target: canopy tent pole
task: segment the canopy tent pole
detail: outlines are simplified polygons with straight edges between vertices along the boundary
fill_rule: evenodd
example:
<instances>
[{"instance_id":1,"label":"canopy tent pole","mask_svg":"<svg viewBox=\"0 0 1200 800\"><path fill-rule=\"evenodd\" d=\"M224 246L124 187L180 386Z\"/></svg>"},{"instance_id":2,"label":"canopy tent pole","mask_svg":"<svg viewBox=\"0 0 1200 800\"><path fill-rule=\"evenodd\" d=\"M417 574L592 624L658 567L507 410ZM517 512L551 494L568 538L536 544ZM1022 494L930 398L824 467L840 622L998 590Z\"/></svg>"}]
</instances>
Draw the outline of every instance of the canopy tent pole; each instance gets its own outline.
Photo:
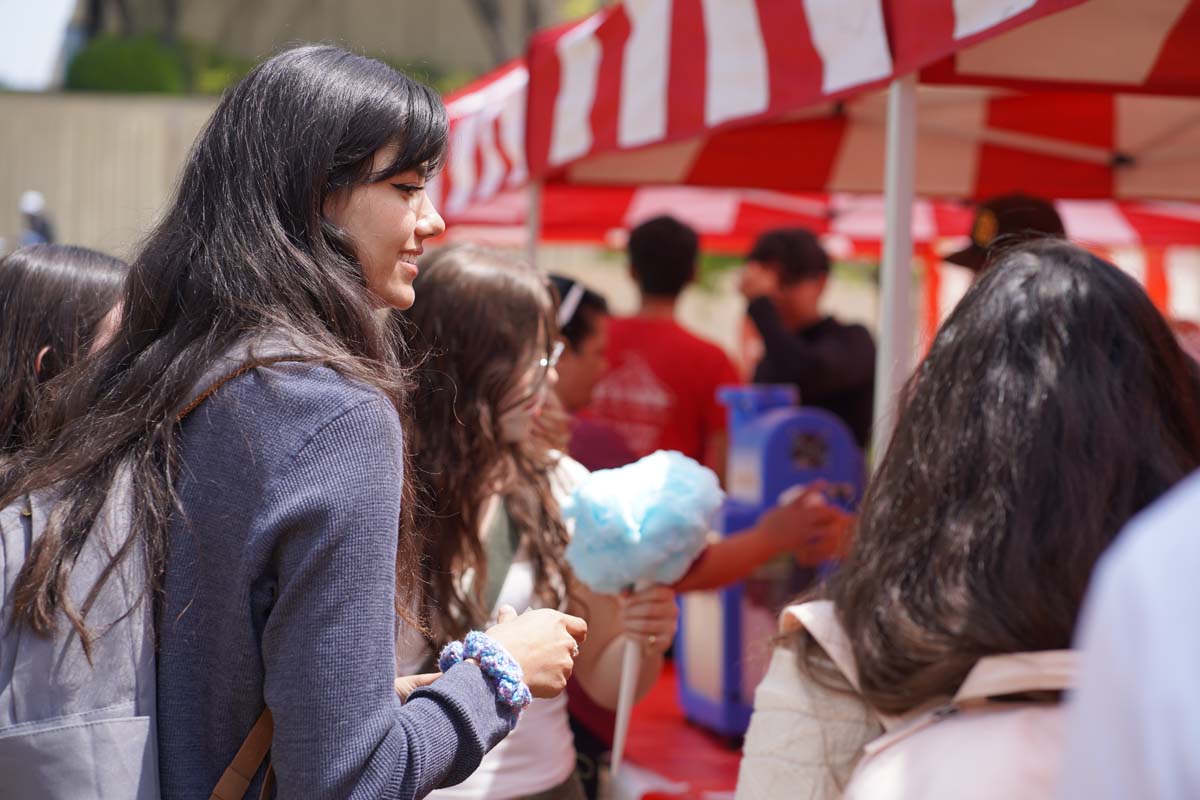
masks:
<instances>
[{"instance_id":1,"label":"canopy tent pole","mask_svg":"<svg viewBox=\"0 0 1200 800\"><path fill-rule=\"evenodd\" d=\"M880 321L878 333L872 448L875 462L881 457L889 442L896 419L897 403L902 389L913 368L913 318L911 306L912 268L913 257L912 212L915 186L917 74L911 74L893 81L889 88L886 139L885 192L885 225L881 271Z\"/></svg>"},{"instance_id":2,"label":"canopy tent pole","mask_svg":"<svg viewBox=\"0 0 1200 800\"><path fill-rule=\"evenodd\" d=\"M527 251L526 255L528 263L533 266L537 267L537 256L542 224L542 196L543 183L539 180L530 182L527 189L528 210L527 215Z\"/></svg>"}]
</instances>

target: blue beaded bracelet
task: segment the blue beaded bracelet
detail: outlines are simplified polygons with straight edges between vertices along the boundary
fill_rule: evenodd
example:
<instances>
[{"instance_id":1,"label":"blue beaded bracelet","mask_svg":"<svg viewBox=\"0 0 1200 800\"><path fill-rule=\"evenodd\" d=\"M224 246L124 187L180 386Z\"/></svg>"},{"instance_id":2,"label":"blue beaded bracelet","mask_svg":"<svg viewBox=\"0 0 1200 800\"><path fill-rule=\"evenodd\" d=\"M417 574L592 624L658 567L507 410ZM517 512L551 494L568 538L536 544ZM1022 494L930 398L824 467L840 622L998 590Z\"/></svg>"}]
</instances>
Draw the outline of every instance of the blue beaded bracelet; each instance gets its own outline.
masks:
<instances>
[{"instance_id":1,"label":"blue beaded bracelet","mask_svg":"<svg viewBox=\"0 0 1200 800\"><path fill-rule=\"evenodd\" d=\"M482 632L472 631L466 637L465 642L451 642L444 647L439 658L439 668L443 673L464 660L471 659L477 661L484 676L492 686L496 694L498 703L507 707L515 718L531 703L533 697L523 681L523 675L520 665L497 643Z\"/></svg>"}]
</instances>

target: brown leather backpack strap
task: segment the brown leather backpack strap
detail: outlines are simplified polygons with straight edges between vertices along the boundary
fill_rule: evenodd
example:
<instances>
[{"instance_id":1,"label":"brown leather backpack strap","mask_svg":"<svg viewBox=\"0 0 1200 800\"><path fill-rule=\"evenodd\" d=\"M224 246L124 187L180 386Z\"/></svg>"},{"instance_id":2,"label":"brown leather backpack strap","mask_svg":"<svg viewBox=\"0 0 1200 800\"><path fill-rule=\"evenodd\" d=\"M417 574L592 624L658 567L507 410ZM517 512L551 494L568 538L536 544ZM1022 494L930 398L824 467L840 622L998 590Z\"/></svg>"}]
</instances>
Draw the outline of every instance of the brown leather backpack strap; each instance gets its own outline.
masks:
<instances>
[{"instance_id":1,"label":"brown leather backpack strap","mask_svg":"<svg viewBox=\"0 0 1200 800\"><path fill-rule=\"evenodd\" d=\"M244 363L236 369L217 379L194 398L177 414L176 421L181 422L222 386L248 372L258 368L283 362L304 360L301 356L292 355L256 360Z\"/></svg>"},{"instance_id":2,"label":"brown leather backpack strap","mask_svg":"<svg viewBox=\"0 0 1200 800\"><path fill-rule=\"evenodd\" d=\"M273 735L273 718L269 709L264 709L229 766L224 773L210 796L209 800L242 800L249 786L271 747Z\"/></svg>"},{"instance_id":3,"label":"brown leather backpack strap","mask_svg":"<svg viewBox=\"0 0 1200 800\"><path fill-rule=\"evenodd\" d=\"M273 764L268 763L267 770L259 794L259 800L269 800L273 795L275 784L275 772Z\"/></svg>"},{"instance_id":4,"label":"brown leather backpack strap","mask_svg":"<svg viewBox=\"0 0 1200 800\"><path fill-rule=\"evenodd\" d=\"M271 717L271 709L263 709L263 713L253 727L226 770L208 800L242 800L259 767L263 765L263 760L271 749L271 740L275 733L275 717ZM275 765L268 763L262 789L258 793L259 800L268 800L275 785Z\"/></svg>"}]
</instances>

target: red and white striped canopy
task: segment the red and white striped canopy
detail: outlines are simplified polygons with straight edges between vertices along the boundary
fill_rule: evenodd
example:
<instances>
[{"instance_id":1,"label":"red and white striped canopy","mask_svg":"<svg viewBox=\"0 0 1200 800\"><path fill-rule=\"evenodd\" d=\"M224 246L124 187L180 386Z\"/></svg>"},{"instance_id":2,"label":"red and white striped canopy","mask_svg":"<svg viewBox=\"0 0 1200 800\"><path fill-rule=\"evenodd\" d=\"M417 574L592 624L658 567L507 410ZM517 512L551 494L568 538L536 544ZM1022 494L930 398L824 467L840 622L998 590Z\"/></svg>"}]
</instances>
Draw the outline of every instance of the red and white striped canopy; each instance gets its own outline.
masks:
<instances>
[{"instance_id":1,"label":"red and white striped canopy","mask_svg":"<svg viewBox=\"0 0 1200 800\"><path fill-rule=\"evenodd\" d=\"M732 253L746 252L758 234L775 227L802 226L822 235L831 251L842 258L854 254L877 254L885 229L883 199L876 195L820 195L758 190L715 189L696 187L607 187L551 185L544 190L541 232L544 241L580 242L623 246L630 228L658 214L672 214L696 228L707 248ZM1070 239L1099 247L1162 247L1176 245L1200 246L1200 204L1069 200L1055 203ZM523 192L509 190L450 219L449 236L500 244L522 244L526 236L528 204ZM974 216L971 207L958 202L917 200L913 210L913 241L923 249L963 246L969 234Z\"/></svg>"},{"instance_id":2,"label":"red and white striped canopy","mask_svg":"<svg viewBox=\"0 0 1200 800\"><path fill-rule=\"evenodd\" d=\"M1029 0L629 0L572 25L534 37L527 62L515 62L449 99L453 138L442 200L451 218L506 187L523 185L532 175L554 184L687 184L821 192L880 192L883 183L885 104L882 93L868 91L895 74L922 67L916 191L929 196L979 198L1017 190L1052 197L1200 200L1200 99L1200 58L1181 55L1200 52L1200 0L1094 0L1052 3ZM991 89L929 85L970 81Z\"/></svg>"},{"instance_id":3,"label":"red and white striped canopy","mask_svg":"<svg viewBox=\"0 0 1200 800\"><path fill-rule=\"evenodd\" d=\"M705 0L624 0L570 26L534 36L529 47L530 84L527 153L534 174L543 175L585 157L689 139L721 128L778 119L799 109L861 91L1050 14L1079 4L1081 0Z\"/></svg>"},{"instance_id":4,"label":"red and white striped canopy","mask_svg":"<svg viewBox=\"0 0 1200 800\"><path fill-rule=\"evenodd\" d=\"M916 174L916 193L936 197L981 198L1017 191L1054 198L1200 199L1200 98L1092 93L1012 93L1006 90L922 86L918 96ZM790 119L719 131L683 142L597 156L576 162L557 173L557 181L579 184L616 183L681 184L835 192L878 193L883 187L887 96L875 91L839 104L796 114Z\"/></svg>"}]
</instances>

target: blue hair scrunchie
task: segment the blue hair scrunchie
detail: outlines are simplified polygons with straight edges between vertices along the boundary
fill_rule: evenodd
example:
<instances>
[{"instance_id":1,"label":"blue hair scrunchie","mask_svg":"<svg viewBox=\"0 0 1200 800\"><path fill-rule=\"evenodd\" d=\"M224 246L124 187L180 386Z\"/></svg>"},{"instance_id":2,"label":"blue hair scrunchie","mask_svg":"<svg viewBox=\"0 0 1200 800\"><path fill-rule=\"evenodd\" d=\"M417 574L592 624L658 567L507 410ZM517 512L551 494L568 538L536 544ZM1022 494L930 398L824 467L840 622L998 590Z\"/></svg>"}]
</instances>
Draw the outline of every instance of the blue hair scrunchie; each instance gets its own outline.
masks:
<instances>
[{"instance_id":1,"label":"blue hair scrunchie","mask_svg":"<svg viewBox=\"0 0 1200 800\"><path fill-rule=\"evenodd\" d=\"M524 682L522 669L515 659L495 641L480 631L471 631L466 637L465 642L453 641L444 647L439 657L439 669L444 673L454 666L468 659L477 661L484 676L495 692L498 704L504 706L515 721L532 700L531 692Z\"/></svg>"}]
</instances>

